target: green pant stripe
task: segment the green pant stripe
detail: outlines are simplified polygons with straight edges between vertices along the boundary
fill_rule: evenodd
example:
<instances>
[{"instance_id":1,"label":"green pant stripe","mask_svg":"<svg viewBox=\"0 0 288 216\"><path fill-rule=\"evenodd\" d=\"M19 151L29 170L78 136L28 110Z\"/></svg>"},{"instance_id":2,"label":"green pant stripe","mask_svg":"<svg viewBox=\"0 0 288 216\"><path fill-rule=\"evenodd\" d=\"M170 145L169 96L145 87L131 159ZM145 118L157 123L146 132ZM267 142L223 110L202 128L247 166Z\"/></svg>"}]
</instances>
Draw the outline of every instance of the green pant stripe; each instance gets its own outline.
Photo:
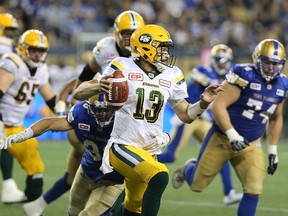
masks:
<instances>
[{"instance_id":1,"label":"green pant stripe","mask_svg":"<svg viewBox=\"0 0 288 216\"><path fill-rule=\"evenodd\" d=\"M139 155L131 151L124 146L123 145L119 145L114 143L112 146L112 151L115 155L118 158L123 162L129 166L133 168L139 163L143 161L144 161Z\"/></svg>"}]
</instances>

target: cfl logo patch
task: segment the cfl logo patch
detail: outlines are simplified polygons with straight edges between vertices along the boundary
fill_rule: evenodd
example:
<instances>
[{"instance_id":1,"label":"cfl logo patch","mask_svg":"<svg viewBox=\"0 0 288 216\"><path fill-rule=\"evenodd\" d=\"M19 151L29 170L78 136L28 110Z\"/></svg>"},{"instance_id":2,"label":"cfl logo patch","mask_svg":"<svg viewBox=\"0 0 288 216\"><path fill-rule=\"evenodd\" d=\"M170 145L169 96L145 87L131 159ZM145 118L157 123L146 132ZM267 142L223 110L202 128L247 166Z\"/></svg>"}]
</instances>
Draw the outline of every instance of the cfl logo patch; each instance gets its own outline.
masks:
<instances>
[{"instance_id":1,"label":"cfl logo patch","mask_svg":"<svg viewBox=\"0 0 288 216\"><path fill-rule=\"evenodd\" d=\"M90 125L89 125L82 123L78 123L78 127L80 130L89 131L90 131Z\"/></svg>"}]
</instances>

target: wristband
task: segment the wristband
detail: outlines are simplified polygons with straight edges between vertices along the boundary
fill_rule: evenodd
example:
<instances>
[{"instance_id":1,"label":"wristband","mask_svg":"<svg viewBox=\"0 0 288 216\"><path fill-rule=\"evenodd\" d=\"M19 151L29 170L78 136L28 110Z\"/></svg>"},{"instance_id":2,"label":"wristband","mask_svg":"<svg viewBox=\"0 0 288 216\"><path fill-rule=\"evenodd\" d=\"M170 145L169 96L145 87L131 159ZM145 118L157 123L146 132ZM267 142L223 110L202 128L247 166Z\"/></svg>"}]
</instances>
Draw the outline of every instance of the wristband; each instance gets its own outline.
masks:
<instances>
[{"instance_id":1,"label":"wristband","mask_svg":"<svg viewBox=\"0 0 288 216\"><path fill-rule=\"evenodd\" d=\"M25 140L27 140L33 137L34 133L35 132L31 129L33 128L28 127L30 128L27 128L22 132L18 134L22 136L20 137L24 140L21 140L21 142Z\"/></svg>"},{"instance_id":2,"label":"wristband","mask_svg":"<svg viewBox=\"0 0 288 216\"><path fill-rule=\"evenodd\" d=\"M189 105L187 109L187 113L189 117L193 120L194 120L200 116L206 109L202 109L200 106L200 101L197 102L193 104L189 104Z\"/></svg>"},{"instance_id":3,"label":"wristband","mask_svg":"<svg viewBox=\"0 0 288 216\"><path fill-rule=\"evenodd\" d=\"M277 155L277 145L271 144L269 144L268 147L268 154L272 154Z\"/></svg>"},{"instance_id":4,"label":"wristband","mask_svg":"<svg viewBox=\"0 0 288 216\"><path fill-rule=\"evenodd\" d=\"M233 140L237 140L240 139L241 136L239 134L235 129L233 126L232 128L228 129L225 133L230 142Z\"/></svg>"},{"instance_id":5,"label":"wristband","mask_svg":"<svg viewBox=\"0 0 288 216\"><path fill-rule=\"evenodd\" d=\"M56 103L56 104L54 109L56 113L64 113L66 110L66 103L64 101L60 100Z\"/></svg>"}]
</instances>

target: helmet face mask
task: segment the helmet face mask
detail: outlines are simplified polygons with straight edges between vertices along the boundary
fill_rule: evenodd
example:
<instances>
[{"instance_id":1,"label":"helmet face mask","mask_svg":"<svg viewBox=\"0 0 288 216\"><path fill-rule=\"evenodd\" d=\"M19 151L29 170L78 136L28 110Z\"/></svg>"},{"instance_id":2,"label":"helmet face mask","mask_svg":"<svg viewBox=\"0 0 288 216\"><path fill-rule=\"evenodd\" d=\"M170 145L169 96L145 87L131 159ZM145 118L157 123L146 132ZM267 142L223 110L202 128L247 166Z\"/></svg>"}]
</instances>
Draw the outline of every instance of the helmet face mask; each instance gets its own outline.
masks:
<instances>
[{"instance_id":1,"label":"helmet face mask","mask_svg":"<svg viewBox=\"0 0 288 216\"><path fill-rule=\"evenodd\" d=\"M89 106L89 110L95 121L101 128L107 126L109 126L113 121L115 111L114 111L112 107L108 105L106 99L105 101L105 96L104 94L100 94L97 98L92 99L93 102L90 101Z\"/></svg>"},{"instance_id":2,"label":"helmet face mask","mask_svg":"<svg viewBox=\"0 0 288 216\"><path fill-rule=\"evenodd\" d=\"M286 60L286 55L285 50L283 46L279 41L272 39L266 39L262 41L256 46L256 47L252 55L253 61L257 70L261 75L267 82L271 82L275 77L283 71Z\"/></svg>"},{"instance_id":3,"label":"helmet face mask","mask_svg":"<svg viewBox=\"0 0 288 216\"><path fill-rule=\"evenodd\" d=\"M145 60L154 65L157 69L160 72L164 71L167 67L173 67L176 61L176 56L170 53L170 48L174 45L167 30L160 26L156 25L147 25L138 29L132 34L131 39L131 52L134 57L138 58L140 57Z\"/></svg>"},{"instance_id":4,"label":"helmet face mask","mask_svg":"<svg viewBox=\"0 0 288 216\"><path fill-rule=\"evenodd\" d=\"M28 30L21 35L18 41L17 52L20 56L31 68L35 68L40 66L40 64L44 63L46 59L49 46L47 37L41 32L42 31L31 29L33 30Z\"/></svg>"},{"instance_id":5,"label":"helmet face mask","mask_svg":"<svg viewBox=\"0 0 288 216\"><path fill-rule=\"evenodd\" d=\"M126 50L130 52L131 52L130 43L130 38L133 32L138 28L144 25L144 21L141 15L138 13L134 11L130 10L123 12L117 16L114 22L114 32L117 44L122 50Z\"/></svg>"},{"instance_id":6,"label":"helmet face mask","mask_svg":"<svg viewBox=\"0 0 288 216\"><path fill-rule=\"evenodd\" d=\"M232 49L227 46L224 44L218 44L211 49L211 63L218 75L223 76L229 71L232 65L233 58L233 54Z\"/></svg>"}]
</instances>

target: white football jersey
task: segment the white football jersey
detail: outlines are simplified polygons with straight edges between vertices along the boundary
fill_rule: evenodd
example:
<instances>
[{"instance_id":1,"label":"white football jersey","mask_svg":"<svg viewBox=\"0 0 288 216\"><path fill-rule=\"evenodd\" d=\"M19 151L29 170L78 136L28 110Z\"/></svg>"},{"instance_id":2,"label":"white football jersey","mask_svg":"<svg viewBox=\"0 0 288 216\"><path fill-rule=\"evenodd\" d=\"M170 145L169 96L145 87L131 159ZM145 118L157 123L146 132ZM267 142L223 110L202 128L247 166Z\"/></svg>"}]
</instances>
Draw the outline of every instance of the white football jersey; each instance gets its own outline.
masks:
<instances>
[{"instance_id":1,"label":"white football jersey","mask_svg":"<svg viewBox=\"0 0 288 216\"><path fill-rule=\"evenodd\" d=\"M188 97L187 90L187 85L182 72L178 67L168 68L161 73L157 74L146 72L136 64L134 60L130 58L118 57L111 62L105 70L103 75L109 74L118 69L121 70L128 81L129 89L129 96L122 108L116 111L115 116L114 125L110 141L120 144L130 145L142 148L146 146L154 137L155 133L163 131L163 121L164 111L167 101L173 107L179 103L185 98Z\"/></svg>"},{"instance_id":2,"label":"white football jersey","mask_svg":"<svg viewBox=\"0 0 288 216\"><path fill-rule=\"evenodd\" d=\"M23 124L23 120L25 116L29 110L31 102L41 86L45 84L49 81L49 76L46 64L41 65L37 70L34 76L31 76L28 66L25 63L19 56L13 53L5 54L0 61L0 67L14 75L15 79L4 95L0 101L0 114L1 112L4 124L11 126L19 126Z\"/></svg>"},{"instance_id":3,"label":"white football jersey","mask_svg":"<svg viewBox=\"0 0 288 216\"><path fill-rule=\"evenodd\" d=\"M93 50L93 56L96 60L98 64L101 68L102 73L104 70L111 61L115 58L120 56L117 50L116 45L116 41L114 37L113 36L109 36L102 39L98 42L97 43Z\"/></svg>"},{"instance_id":4,"label":"white football jersey","mask_svg":"<svg viewBox=\"0 0 288 216\"><path fill-rule=\"evenodd\" d=\"M1 36L0 37L0 56L6 53L11 53L13 51L12 48L13 44L13 40L9 38Z\"/></svg>"}]
</instances>

